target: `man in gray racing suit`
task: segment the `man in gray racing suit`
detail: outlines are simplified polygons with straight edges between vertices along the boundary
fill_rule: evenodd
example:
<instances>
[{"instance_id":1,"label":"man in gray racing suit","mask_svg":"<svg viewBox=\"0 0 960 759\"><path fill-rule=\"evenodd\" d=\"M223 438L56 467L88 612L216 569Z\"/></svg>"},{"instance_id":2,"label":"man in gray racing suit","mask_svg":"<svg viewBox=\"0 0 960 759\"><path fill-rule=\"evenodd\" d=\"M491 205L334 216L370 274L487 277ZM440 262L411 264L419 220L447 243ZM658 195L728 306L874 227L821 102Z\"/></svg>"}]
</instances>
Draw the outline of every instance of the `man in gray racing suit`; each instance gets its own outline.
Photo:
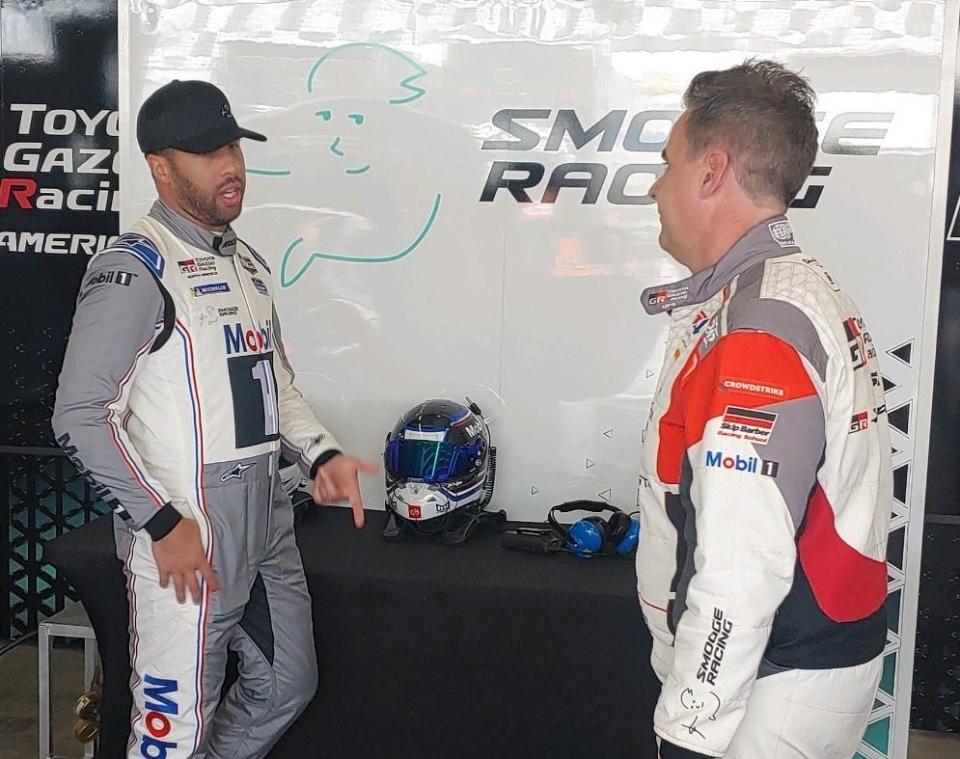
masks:
<instances>
[{"instance_id":1,"label":"man in gray racing suit","mask_svg":"<svg viewBox=\"0 0 960 759\"><path fill-rule=\"evenodd\" d=\"M229 227L241 210L246 179L240 138L266 139L237 125L223 92L208 83L173 81L146 99L138 116L137 136L160 196L148 214L91 260L83 280L58 390L53 425L59 444L115 511L117 547L127 578L130 615L133 709L129 757L262 757L307 704L318 686L310 601L294 533L291 502L279 485L277 470L281 449L312 479L317 503L350 499L358 528L364 522L357 473L376 471L373 466L344 455L334 437L320 424L293 383L293 372L284 355L267 263ZM240 678L219 704L228 648L239 653Z\"/></svg>"}]
</instances>

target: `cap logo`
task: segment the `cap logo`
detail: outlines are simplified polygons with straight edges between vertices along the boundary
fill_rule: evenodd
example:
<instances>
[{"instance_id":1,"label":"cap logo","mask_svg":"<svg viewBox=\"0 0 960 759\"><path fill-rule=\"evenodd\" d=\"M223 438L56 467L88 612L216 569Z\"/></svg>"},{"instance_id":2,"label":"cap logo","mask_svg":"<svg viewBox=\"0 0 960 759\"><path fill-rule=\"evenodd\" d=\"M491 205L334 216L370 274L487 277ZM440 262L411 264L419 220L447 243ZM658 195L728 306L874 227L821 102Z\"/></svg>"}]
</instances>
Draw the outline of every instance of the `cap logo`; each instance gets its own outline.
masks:
<instances>
[{"instance_id":1,"label":"cap logo","mask_svg":"<svg viewBox=\"0 0 960 759\"><path fill-rule=\"evenodd\" d=\"M225 118L232 118L232 115L230 107L228 104L224 104L221 108L221 115Z\"/></svg>"}]
</instances>

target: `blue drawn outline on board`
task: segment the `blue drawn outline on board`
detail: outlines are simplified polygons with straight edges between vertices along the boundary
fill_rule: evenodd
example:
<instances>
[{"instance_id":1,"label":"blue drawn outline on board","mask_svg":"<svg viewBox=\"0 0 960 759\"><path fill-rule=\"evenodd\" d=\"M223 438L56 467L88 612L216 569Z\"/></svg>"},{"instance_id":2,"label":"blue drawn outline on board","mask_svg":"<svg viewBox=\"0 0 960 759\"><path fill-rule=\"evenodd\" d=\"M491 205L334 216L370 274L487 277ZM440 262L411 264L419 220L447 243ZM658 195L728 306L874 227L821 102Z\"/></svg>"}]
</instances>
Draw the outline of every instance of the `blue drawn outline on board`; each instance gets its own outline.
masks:
<instances>
[{"instance_id":1,"label":"blue drawn outline on board","mask_svg":"<svg viewBox=\"0 0 960 759\"><path fill-rule=\"evenodd\" d=\"M298 238L289 244L283 255L280 268L280 285L284 288L294 285L306 272L316 259L355 263L385 263L399 260L407 256L422 243L437 217L442 197L438 192L433 201L432 207L421 229L412 242L400 249L383 255L364 257L342 255L324 251L313 251L302 266L288 277L290 258L303 242L303 238ZM410 93L402 97L388 99L389 105L404 105L415 101L427 94L425 88L415 83L429 72L408 55L388 46L377 43L348 43L331 49L318 58L308 73L306 81L307 93L314 94L315 77L323 63L339 53L349 49L382 50L398 58L415 71L400 82L400 87ZM288 177L294 173L292 169L247 168L247 174L266 177ZM341 138L339 134L329 146L329 152L341 159L347 157L340 147ZM348 167L344 173L351 177L366 173L371 167L369 163L358 167ZM358 127L364 123L366 117L360 113L352 113L347 116ZM327 122L332 118L332 110L322 109L313 115Z\"/></svg>"},{"instance_id":2,"label":"blue drawn outline on board","mask_svg":"<svg viewBox=\"0 0 960 759\"><path fill-rule=\"evenodd\" d=\"M395 261L407 256L422 242L433 223L438 213L441 201L441 195L437 193L430 213L422 229L413 241L403 249L390 255L378 257L366 257L344 256L328 253L312 252L307 260L292 276L288 277L287 273L290 256L303 241L302 237L293 241L284 252L280 269L280 283L283 288L291 287L305 274L314 260L320 259L344 262L361 263L385 263Z\"/></svg>"}]
</instances>

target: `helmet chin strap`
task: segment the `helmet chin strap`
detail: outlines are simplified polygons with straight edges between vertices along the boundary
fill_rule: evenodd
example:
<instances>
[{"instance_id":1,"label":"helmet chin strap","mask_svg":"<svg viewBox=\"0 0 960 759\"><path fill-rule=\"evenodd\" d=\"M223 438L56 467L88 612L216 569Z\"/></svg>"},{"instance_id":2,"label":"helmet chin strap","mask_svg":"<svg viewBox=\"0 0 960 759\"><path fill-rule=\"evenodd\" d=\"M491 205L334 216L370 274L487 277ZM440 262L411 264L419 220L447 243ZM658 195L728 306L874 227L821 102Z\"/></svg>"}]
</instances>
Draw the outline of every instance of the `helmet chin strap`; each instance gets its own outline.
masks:
<instances>
[{"instance_id":1,"label":"helmet chin strap","mask_svg":"<svg viewBox=\"0 0 960 759\"><path fill-rule=\"evenodd\" d=\"M480 528L487 527L500 531L506 523L506 511L500 510L495 512L485 511L481 505L473 508L469 507L456 513L448 527L441 534L441 542L447 545L458 546L463 545L473 532Z\"/></svg>"},{"instance_id":2,"label":"helmet chin strap","mask_svg":"<svg viewBox=\"0 0 960 759\"><path fill-rule=\"evenodd\" d=\"M487 528L501 531L506 524L506 513L503 509L493 512L484 510L482 506L476 503L432 520L436 525L430 525L430 529L425 529L423 525L399 518L388 502L386 512L387 518L382 534L382 539L388 542L400 542L408 531L423 536L438 536L441 543L452 546L461 546L478 529Z\"/></svg>"}]
</instances>

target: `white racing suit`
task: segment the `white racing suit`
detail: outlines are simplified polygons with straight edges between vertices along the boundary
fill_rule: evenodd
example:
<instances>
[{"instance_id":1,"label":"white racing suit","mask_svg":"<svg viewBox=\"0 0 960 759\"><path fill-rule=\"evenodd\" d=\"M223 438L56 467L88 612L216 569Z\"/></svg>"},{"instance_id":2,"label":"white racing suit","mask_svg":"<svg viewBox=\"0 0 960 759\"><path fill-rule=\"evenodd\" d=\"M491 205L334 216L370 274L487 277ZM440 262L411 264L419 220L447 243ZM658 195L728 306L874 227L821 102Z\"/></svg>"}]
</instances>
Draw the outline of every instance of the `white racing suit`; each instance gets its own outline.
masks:
<instances>
[{"instance_id":1,"label":"white racing suit","mask_svg":"<svg viewBox=\"0 0 960 759\"><path fill-rule=\"evenodd\" d=\"M318 684L310 601L293 530L292 503L279 485L277 467L281 447L311 477L317 466L339 452L337 442L315 417L296 388L282 349L267 264L230 230L217 236L187 221L159 202L134 228L92 259L83 280L58 390L53 425L58 442L114 510L117 547L127 575L130 617L133 711L129 756L173 759L183 757L262 757L310 700ZM161 589L151 547L185 516L196 520L221 589L212 593L204 582L201 603L177 603L173 584ZM228 648L240 654L240 678L219 704Z\"/></svg>"},{"instance_id":2,"label":"white racing suit","mask_svg":"<svg viewBox=\"0 0 960 759\"><path fill-rule=\"evenodd\" d=\"M882 384L872 342L855 305L817 261L801 252L785 217L775 217L753 228L714 266L676 283L644 291L646 311L671 314L664 364L644 435L641 471L641 530L636 562L641 605L653 638L652 663L664 686L653 719L663 758L720 756L737 759L851 759L862 736L880 674L880 655L885 645L886 545L892 482L889 438Z\"/></svg>"}]
</instances>

